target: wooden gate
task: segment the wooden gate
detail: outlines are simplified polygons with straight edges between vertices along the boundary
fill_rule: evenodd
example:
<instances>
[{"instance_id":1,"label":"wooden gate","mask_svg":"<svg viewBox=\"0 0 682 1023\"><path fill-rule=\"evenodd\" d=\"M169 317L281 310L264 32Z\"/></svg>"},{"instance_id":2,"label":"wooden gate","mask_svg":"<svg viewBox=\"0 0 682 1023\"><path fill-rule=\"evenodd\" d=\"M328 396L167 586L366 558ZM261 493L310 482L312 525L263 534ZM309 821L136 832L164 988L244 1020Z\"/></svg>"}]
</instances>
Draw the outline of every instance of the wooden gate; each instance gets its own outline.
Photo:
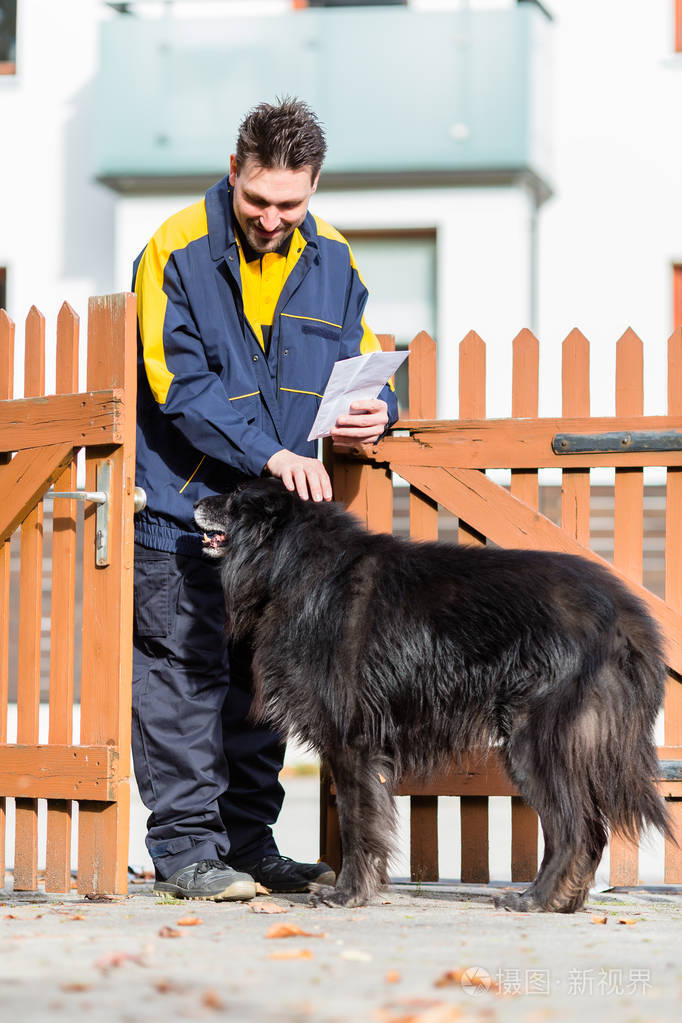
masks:
<instances>
[{"instance_id":1,"label":"wooden gate","mask_svg":"<svg viewBox=\"0 0 682 1023\"><path fill-rule=\"evenodd\" d=\"M56 395L45 396L45 322L38 310L32 307L26 322L23 399L13 399L14 325L0 310L0 606L0 880L5 876L6 796L15 798L14 889L35 890L38 886L38 799L47 799L46 890L61 893L70 889L72 805L78 803L78 891L83 892L126 892L129 833L129 772L132 633L133 513L136 373L136 317L134 296L124 294L90 299L88 316L87 393L78 393L78 317L66 303L58 316L56 347ZM99 503L86 499L83 522L82 631L80 642L75 629L77 501L70 498L53 499L51 564L44 565L44 496L53 483L57 492L76 491L76 454L85 448L85 485ZM49 652L49 731L46 742L39 741L41 623L45 632L43 597L50 575ZM81 644L79 743L73 737L75 654ZM9 679L9 625L18 611L18 661L15 679ZM11 684L16 683L17 721L15 742L8 743L8 698ZM10 556L20 546L20 592L10 594Z\"/></svg>"},{"instance_id":2,"label":"wooden gate","mask_svg":"<svg viewBox=\"0 0 682 1023\"><path fill-rule=\"evenodd\" d=\"M415 539L438 539L440 507L458 518L456 540L469 544L490 541L500 546L554 550L580 554L609 565L645 602L663 630L670 676L666 694L659 788L669 804L680 846L682 837L682 530L682 330L675 331L668 344L668 415L643 417L643 356L641 340L629 329L617 344L615 417L590 418L589 343L577 329L564 341L562 367L562 417L538 418L538 339L525 329L513 341L512 418L495 420L485 419L486 352L483 340L471 331L459 348L459 420L436 421L436 347L428 334L417 335L409 350L409 412L382 442L330 457L335 495L375 531L393 531L394 503L393 473L409 483L409 535ZM536 814L524 802L491 751L485 758L474 751L462 763L425 782L403 778L398 794L411 796L411 873L413 880L438 881L437 799L444 794L461 796L461 880L485 884L488 880L488 796L511 796L511 880L530 881L537 871L538 823ZM644 466L665 466L665 578L663 599L643 586ZM609 564L590 548L591 474L592 467L615 467L613 498L613 562ZM321 855L338 868L340 847L332 780L323 768L321 791ZM613 836L610 843L610 884L635 885L638 881L638 846ZM539 468L561 468L561 501L556 523L540 512ZM666 839L664 878L667 883L682 883L682 850ZM511 468L511 486L503 487L486 476L485 469ZM392 348L392 338L384 335L382 346Z\"/></svg>"}]
</instances>

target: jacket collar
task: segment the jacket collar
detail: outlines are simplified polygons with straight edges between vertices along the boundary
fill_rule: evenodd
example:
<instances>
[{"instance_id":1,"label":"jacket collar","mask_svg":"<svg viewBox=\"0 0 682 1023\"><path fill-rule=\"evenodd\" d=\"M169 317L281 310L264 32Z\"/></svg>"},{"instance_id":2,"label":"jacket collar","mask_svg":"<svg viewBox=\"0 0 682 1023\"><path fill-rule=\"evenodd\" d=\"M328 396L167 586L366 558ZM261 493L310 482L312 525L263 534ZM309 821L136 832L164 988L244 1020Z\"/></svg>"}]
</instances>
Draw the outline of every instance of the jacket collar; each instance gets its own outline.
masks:
<instances>
[{"instance_id":1,"label":"jacket collar","mask_svg":"<svg viewBox=\"0 0 682 1023\"><path fill-rule=\"evenodd\" d=\"M206 191L205 198L209 247L212 259L217 262L228 257L230 253L235 255L237 247L237 240L231 202L231 189L227 175ZM299 229L308 244L317 248L317 227L313 215L308 211L304 220Z\"/></svg>"}]
</instances>

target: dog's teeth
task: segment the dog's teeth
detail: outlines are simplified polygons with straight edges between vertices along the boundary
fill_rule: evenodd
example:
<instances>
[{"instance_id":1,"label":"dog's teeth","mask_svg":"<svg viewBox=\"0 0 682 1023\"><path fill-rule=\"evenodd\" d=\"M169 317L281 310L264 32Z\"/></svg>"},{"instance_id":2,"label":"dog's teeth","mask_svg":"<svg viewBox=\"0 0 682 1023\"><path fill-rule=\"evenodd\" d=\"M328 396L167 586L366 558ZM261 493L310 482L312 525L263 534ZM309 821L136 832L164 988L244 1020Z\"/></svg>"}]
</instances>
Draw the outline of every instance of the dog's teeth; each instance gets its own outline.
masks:
<instances>
[{"instance_id":1,"label":"dog's teeth","mask_svg":"<svg viewBox=\"0 0 682 1023\"><path fill-rule=\"evenodd\" d=\"M204 531L203 538L203 542L207 543L210 542L210 539L206 533Z\"/></svg>"}]
</instances>

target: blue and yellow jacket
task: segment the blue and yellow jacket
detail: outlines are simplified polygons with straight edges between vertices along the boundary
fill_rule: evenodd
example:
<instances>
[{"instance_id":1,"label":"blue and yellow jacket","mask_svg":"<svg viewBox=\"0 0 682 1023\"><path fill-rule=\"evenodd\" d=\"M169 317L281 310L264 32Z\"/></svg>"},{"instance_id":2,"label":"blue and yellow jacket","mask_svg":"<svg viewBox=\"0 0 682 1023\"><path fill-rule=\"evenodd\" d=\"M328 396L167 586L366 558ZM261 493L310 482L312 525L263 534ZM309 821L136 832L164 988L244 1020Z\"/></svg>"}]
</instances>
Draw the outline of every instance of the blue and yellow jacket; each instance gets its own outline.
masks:
<instances>
[{"instance_id":1,"label":"blue and yellow jacket","mask_svg":"<svg viewBox=\"0 0 682 1023\"><path fill-rule=\"evenodd\" d=\"M292 236L268 346L264 346L260 328L245 316L240 268L240 246L234 230L229 182L226 177L208 190L204 199L174 215L160 227L134 264L134 287L138 301L138 409L136 482L147 492L147 508L136 517L136 541L154 549L190 554L199 553L201 539L193 520L193 504L204 495L227 492L245 479L260 475L271 455L283 447L313 457L317 448L306 440L334 362L380 347L362 317L368 295L346 241L335 229L309 213ZM397 420L395 393L387 386L380 395L388 402L390 422Z\"/></svg>"}]
</instances>

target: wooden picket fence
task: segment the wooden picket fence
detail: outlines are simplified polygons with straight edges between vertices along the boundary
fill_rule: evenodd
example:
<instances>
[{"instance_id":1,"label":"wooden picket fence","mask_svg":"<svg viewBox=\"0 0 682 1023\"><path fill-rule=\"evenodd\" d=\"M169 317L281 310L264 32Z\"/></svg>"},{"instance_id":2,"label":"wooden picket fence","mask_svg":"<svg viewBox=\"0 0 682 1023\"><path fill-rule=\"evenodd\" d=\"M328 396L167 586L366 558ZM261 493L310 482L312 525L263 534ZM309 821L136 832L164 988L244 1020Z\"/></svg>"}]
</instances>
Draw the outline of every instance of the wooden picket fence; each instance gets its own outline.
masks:
<instances>
[{"instance_id":1,"label":"wooden picket fence","mask_svg":"<svg viewBox=\"0 0 682 1023\"><path fill-rule=\"evenodd\" d=\"M89 300L86 393L78 393L79 320L66 303L58 315L56 343L56 395L45 396L45 319L34 306L26 319L23 399L13 399L15 324L0 310L0 585L0 881L5 875L6 797L15 799L14 889L35 890L38 886L38 800L47 800L46 891L65 892L71 888L72 807L78 803L78 889L82 892L126 892L129 833L129 774L132 631L133 512L136 370L136 317L134 296L116 295ZM107 493L104 504L87 501L83 518L82 635L75 635L77 500L57 497L53 503L51 565L44 566L44 496L53 483L57 492L76 491L76 453L84 447L86 491ZM42 596L51 577L48 742L39 742L41 620L45 615ZM80 740L73 739L75 653L81 643ZM16 680L8 678L10 623L18 612L18 657ZM20 544L20 586L17 600L10 601L10 552ZM16 683L17 741L8 743L8 700L11 682Z\"/></svg>"},{"instance_id":2,"label":"wooden picket fence","mask_svg":"<svg viewBox=\"0 0 682 1023\"><path fill-rule=\"evenodd\" d=\"M675 331L668 344L668 414L643 417L643 345L630 329L616 344L616 416L590 418L589 343L579 331L572 331L562 346L562 417L538 418L539 344L531 332L524 329L513 341L512 418L486 420L486 347L474 331L459 346L459 420L436 421L436 347L429 335L419 334L409 348L409 411L385 439L374 445L359 446L352 454L329 456L336 496L376 531L392 532L395 501L393 473L409 483L409 534L418 541L439 538L439 508L458 518L458 542L565 551L603 561L590 547L591 467L615 467L612 568L646 603L665 635L670 676L664 707L664 745L658 749L661 768L658 785L670 808L680 847L666 839L664 881L682 883L682 530L682 330ZM489 796L511 798L511 881L531 881L538 866L538 823L536 814L523 801L493 752L473 751L464 761L426 781L404 777L398 794L411 796L411 873L413 880L438 881L438 797L448 795L460 796L461 881L486 883L489 879ZM665 466L665 592L663 600L642 585L644 498L643 467ZM320 810L322 858L338 868L341 853L332 779L323 767ZM635 885L638 881L638 846L613 837L610 843L610 884ZM539 468L562 469L560 523L540 514ZM495 484L484 472L496 468L511 469L510 488ZM382 346L393 348L392 337L382 336Z\"/></svg>"}]
</instances>

